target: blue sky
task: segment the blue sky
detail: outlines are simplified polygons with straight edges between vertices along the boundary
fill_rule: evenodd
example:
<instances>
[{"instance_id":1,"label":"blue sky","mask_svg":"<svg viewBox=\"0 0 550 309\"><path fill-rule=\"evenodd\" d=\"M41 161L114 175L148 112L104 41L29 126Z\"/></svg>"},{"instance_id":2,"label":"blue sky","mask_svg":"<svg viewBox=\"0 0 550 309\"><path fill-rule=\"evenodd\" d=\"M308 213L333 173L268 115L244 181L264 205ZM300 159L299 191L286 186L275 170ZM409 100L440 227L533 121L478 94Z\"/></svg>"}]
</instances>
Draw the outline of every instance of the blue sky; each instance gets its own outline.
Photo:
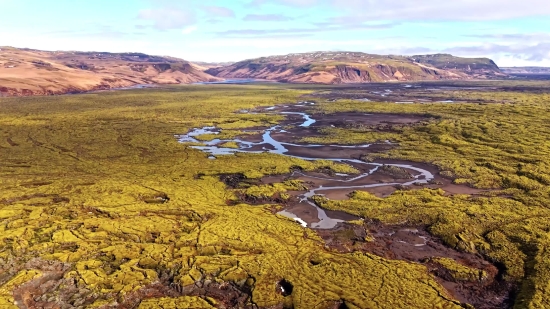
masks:
<instances>
[{"instance_id":1,"label":"blue sky","mask_svg":"<svg viewBox=\"0 0 550 309\"><path fill-rule=\"evenodd\" d=\"M51 50L71 50L125 52L133 51L172 56L194 61L233 61L270 55L327 50L358 51L381 54L417 54L443 52L468 57L483 56L493 58L500 66L529 65L550 66L550 0L456 0L452 1L428 0L177 0L0 0L0 45Z\"/></svg>"}]
</instances>

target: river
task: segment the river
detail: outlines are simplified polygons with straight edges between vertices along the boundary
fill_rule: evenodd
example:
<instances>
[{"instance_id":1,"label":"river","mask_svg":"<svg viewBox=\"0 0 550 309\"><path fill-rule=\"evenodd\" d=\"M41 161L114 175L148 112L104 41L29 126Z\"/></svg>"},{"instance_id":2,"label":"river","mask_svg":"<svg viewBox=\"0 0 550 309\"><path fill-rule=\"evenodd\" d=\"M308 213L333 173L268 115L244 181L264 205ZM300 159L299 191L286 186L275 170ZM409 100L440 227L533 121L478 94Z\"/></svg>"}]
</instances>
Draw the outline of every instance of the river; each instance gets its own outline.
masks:
<instances>
[{"instance_id":1,"label":"river","mask_svg":"<svg viewBox=\"0 0 550 309\"><path fill-rule=\"evenodd\" d=\"M272 137L272 133L288 133L279 125L275 125L263 131L261 142L251 142L236 138L227 140L216 139L206 142L199 141L195 137L205 134L217 134L218 130L214 127L197 128L184 135L178 136L180 143L192 142L205 144L202 146L191 146L191 148L200 150L211 155L212 159L220 155L231 155L237 153L272 153L307 160L327 160L347 164L362 165L366 167L373 167L369 171L355 175L338 174L334 177L328 176L324 178L299 173L302 177L321 179L341 183L341 185L326 187L320 186L309 190L299 196L300 201L316 208L318 215L319 222L311 223L309 227L320 229L332 229L338 224L345 221L341 219L331 218L325 211L309 199L315 195L323 195L322 192L346 189L362 189L378 187L399 185L408 186L416 183L425 184L435 177L432 173L424 169L406 164L385 164L373 162L365 162L358 159L325 157L310 157L290 155L287 146L302 148L329 147L333 148L352 149L368 148L372 144L356 145L330 145L298 144L279 141ZM348 184L374 174L382 165L394 166L416 172L413 180L404 183L390 182L362 185L350 185ZM311 115L305 112L291 112L281 111L288 106L275 106L263 108L262 112L286 115L299 115L304 120L292 124L300 127L307 128L316 123L316 119ZM278 214L292 218L305 227L309 226L307 222L298 216L291 212L284 210ZM217 145L227 142L236 142L240 148L224 148ZM306 107L315 104L312 102L302 102L293 106ZM250 149L264 144L261 151ZM264 147L268 144L272 147Z\"/></svg>"}]
</instances>

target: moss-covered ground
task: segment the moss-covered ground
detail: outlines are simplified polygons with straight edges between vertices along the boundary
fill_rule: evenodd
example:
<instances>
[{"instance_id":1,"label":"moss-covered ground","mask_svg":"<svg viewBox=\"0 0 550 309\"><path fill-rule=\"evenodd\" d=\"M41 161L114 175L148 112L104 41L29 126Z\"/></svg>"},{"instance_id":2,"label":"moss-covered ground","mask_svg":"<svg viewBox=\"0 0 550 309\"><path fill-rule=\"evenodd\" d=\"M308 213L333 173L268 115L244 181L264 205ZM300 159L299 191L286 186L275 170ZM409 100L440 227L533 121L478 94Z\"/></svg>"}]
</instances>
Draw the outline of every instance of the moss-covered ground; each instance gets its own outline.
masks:
<instances>
[{"instance_id":1,"label":"moss-covered ground","mask_svg":"<svg viewBox=\"0 0 550 309\"><path fill-rule=\"evenodd\" d=\"M277 115L233 113L258 106L297 102L299 96L312 91L286 86L189 86L68 96L0 99L0 305L15 309L13 289L42 275L40 269L25 269L28 261L37 258L71 264L64 276L90 292L82 307L112 307L146 286L161 283L169 272L169 286L180 292L200 282L229 283L251 293L247 304L268 307L282 304L288 308L329 308L342 301L349 308L461 308L422 264L384 259L367 253L338 253L327 248L316 233L291 220L272 214L269 206L234 205L235 193L219 180L218 174L241 173L250 178L287 173L297 166L309 171L321 168L346 169L331 162L311 162L270 154L241 154L209 160L206 154L178 143L176 136L198 126L217 125L229 136L246 127L265 126L281 120ZM398 104L343 101L319 104L318 111L333 113L339 111L427 113L441 118L428 123L386 131L326 130L322 142L355 143L390 139L400 145L389 153L370 155L434 163L446 176L475 187L497 189L491 197L450 196L435 190L399 191L384 200L360 191L348 201L330 201L318 198L317 202L326 208L342 210L384 222L428 225L429 231L457 249L479 253L505 266L505 278L520 285L516 308L550 308L549 202L550 94L499 92L490 97L507 103L481 104ZM224 300L184 295L176 299L154 294L137 303L139 308L222 307ZM260 196L293 188L291 184L249 188L247 194ZM461 95L474 101L487 94L464 91ZM280 290L281 282L291 286L292 294ZM450 261L440 262L450 268Z\"/></svg>"},{"instance_id":2,"label":"moss-covered ground","mask_svg":"<svg viewBox=\"0 0 550 309\"><path fill-rule=\"evenodd\" d=\"M550 245L548 224L550 199L550 94L547 84L533 83L542 87L537 90L529 87L520 91L486 91L460 90L435 92L431 97L444 98L459 98L467 103L396 104L340 100L336 103L323 103L317 106L319 112L328 113L350 111L377 113L409 113L433 115L437 119L425 124L409 126L397 126L380 130L373 128L350 129L324 128L322 137L306 138L308 142L362 143L389 140L400 145L391 151L381 154L370 154L364 159L389 158L431 163L438 167L442 176L453 179L455 184L465 184L478 188L495 189L485 197L473 197L466 195L447 196L443 190L399 191L387 198L379 198L365 192L355 192L349 201L330 201L320 197L314 197L320 206L330 209L343 210L354 214L388 223L427 225L431 233L442 238L447 244L458 249L478 253L503 266L505 279L518 283L520 288L514 308L548 308L550 291L550 257L548 249ZM510 82L506 82L506 86L515 86Z\"/></svg>"}]
</instances>

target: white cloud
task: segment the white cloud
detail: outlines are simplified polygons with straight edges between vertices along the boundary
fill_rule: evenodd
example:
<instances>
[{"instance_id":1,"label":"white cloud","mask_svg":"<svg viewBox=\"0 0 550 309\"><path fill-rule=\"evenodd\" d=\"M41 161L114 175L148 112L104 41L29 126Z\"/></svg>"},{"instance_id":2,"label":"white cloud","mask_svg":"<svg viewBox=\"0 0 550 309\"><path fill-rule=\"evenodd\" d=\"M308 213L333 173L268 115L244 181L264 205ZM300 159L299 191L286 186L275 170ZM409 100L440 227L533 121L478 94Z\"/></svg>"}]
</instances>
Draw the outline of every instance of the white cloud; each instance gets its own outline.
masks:
<instances>
[{"instance_id":1,"label":"white cloud","mask_svg":"<svg viewBox=\"0 0 550 309\"><path fill-rule=\"evenodd\" d=\"M365 18L382 20L387 19L414 20L465 20L470 21L497 20L526 17L541 16L546 16L550 15L550 2L546 0L524 0L520 3L516 0L456 0L452 1L430 0L405 1L399 0L371 0L367 1L359 0L331 0L333 5L345 11L358 18Z\"/></svg>"},{"instance_id":2,"label":"white cloud","mask_svg":"<svg viewBox=\"0 0 550 309\"><path fill-rule=\"evenodd\" d=\"M449 1L433 0L317 0L252 0L251 5L260 5L270 3L295 7L331 6L334 10L344 14L341 18L334 20L346 23L370 20L398 20L402 21L421 20L451 20L470 21L497 20L526 17L543 16L550 16L550 0L524 0L520 2L516 0L453 0Z\"/></svg>"},{"instance_id":3,"label":"white cloud","mask_svg":"<svg viewBox=\"0 0 550 309\"><path fill-rule=\"evenodd\" d=\"M206 12L210 15L214 17L235 17L235 12L232 10L228 8L219 6L204 6L203 9Z\"/></svg>"},{"instance_id":4,"label":"white cloud","mask_svg":"<svg viewBox=\"0 0 550 309\"><path fill-rule=\"evenodd\" d=\"M25 47L52 51L59 50L94 51L127 52L135 52L148 50L156 44L138 39L125 39L123 40L118 37L102 36L73 36L69 39L65 36L54 36L50 35L46 36L39 33L32 33L28 32L16 34L5 32L0 32L4 45L19 47Z\"/></svg>"},{"instance_id":5,"label":"white cloud","mask_svg":"<svg viewBox=\"0 0 550 309\"><path fill-rule=\"evenodd\" d=\"M196 31L198 28L199 27L192 25L194 26L189 26L184 28L182 31L182 33L188 35L186 34L191 34L191 33Z\"/></svg>"},{"instance_id":6,"label":"white cloud","mask_svg":"<svg viewBox=\"0 0 550 309\"><path fill-rule=\"evenodd\" d=\"M282 14L248 14L242 19L245 21L254 21L271 22L288 21L293 20L293 18Z\"/></svg>"},{"instance_id":7,"label":"white cloud","mask_svg":"<svg viewBox=\"0 0 550 309\"><path fill-rule=\"evenodd\" d=\"M381 39L354 39L350 40L328 39L312 39L287 37L279 39L273 38L222 38L215 40L202 40L189 43L189 50L217 50L223 48L226 52L215 60L224 61L230 60L237 61L249 56L251 58L276 54L283 54L324 50L357 51L376 54L388 54L407 55L441 53L450 53L457 56L468 57L487 57L492 59L500 66L518 66L523 65L550 66L550 39L534 42L526 42L522 36L516 35L496 34L495 37L505 37L507 41L500 42L482 43L469 39L447 42L434 39L424 39L420 40L413 38L409 39L400 37ZM537 37L547 38L547 34L536 34ZM525 37L530 38L534 36L526 33ZM238 51L244 51L240 57ZM516 40L510 39L517 36Z\"/></svg>"},{"instance_id":8,"label":"white cloud","mask_svg":"<svg viewBox=\"0 0 550 309\"><path fill-rule=\"evenodd\" d=\"M320 2L326 2L323 0L252 0L249 4L249 5L254 6L260 6L269 3L273 3L291 6L298 7L307 7L320 4Z\"/></svg>"},{"instance_id":9,"label":"white cloud","mask_svg":"<svg viewBox=\"0 0 550 309\"><path fill-rule=\"evenodd\" d=\"M166 8L150 9L145 9L140 11L138 17L142 19L149 20L154 22L154 27L160 30L178 29L187 26L193 25L196 21L196 15L194 11L190 9L181 9L165 7Z\"/></svg>"}]
</instances>

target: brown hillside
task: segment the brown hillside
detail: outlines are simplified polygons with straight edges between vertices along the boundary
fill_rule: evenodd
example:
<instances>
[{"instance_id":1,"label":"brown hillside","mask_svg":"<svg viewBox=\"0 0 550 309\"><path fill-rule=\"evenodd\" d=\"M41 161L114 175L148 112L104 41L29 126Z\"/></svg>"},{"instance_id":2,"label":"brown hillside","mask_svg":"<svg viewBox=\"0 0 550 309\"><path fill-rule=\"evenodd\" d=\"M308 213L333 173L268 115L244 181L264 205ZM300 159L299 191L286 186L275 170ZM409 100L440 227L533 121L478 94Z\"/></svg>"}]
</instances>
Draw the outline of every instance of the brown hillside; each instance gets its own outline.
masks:
<instances>
[{"instance_id":1,"label":"brown hillside","mask_svg":"<svg viewBox=\"0 0 550 309\"><path fill-rule=\"evenodd\" d=\"M491 59L483 58L462 58L444 54L416 56L409 57L399 56L385 56L351 52L314 52L316 53L293 54L267 57L243 61L230 65L206 70L207 73L224 78L253 78L273 80L292 83L309 83L332 84L379 82L392 81L407 81L453 79L485 79L505 76Z\"/></svg>"},{"instance_id":2,"label":"brown hillside","mask_svg":"<svg viewBox=\"0 0 550 309\"><path fill-rule=\"evenodd\" d=\"M142 84L172 84L214 81L219 79L201 71L188 62L178 58L152 56L140 53L113 53L57 51L53 52L5 47L0 47L0 96L41 95L72 93L111 88L126 87Z\"/></svg>"}]
</instances>

